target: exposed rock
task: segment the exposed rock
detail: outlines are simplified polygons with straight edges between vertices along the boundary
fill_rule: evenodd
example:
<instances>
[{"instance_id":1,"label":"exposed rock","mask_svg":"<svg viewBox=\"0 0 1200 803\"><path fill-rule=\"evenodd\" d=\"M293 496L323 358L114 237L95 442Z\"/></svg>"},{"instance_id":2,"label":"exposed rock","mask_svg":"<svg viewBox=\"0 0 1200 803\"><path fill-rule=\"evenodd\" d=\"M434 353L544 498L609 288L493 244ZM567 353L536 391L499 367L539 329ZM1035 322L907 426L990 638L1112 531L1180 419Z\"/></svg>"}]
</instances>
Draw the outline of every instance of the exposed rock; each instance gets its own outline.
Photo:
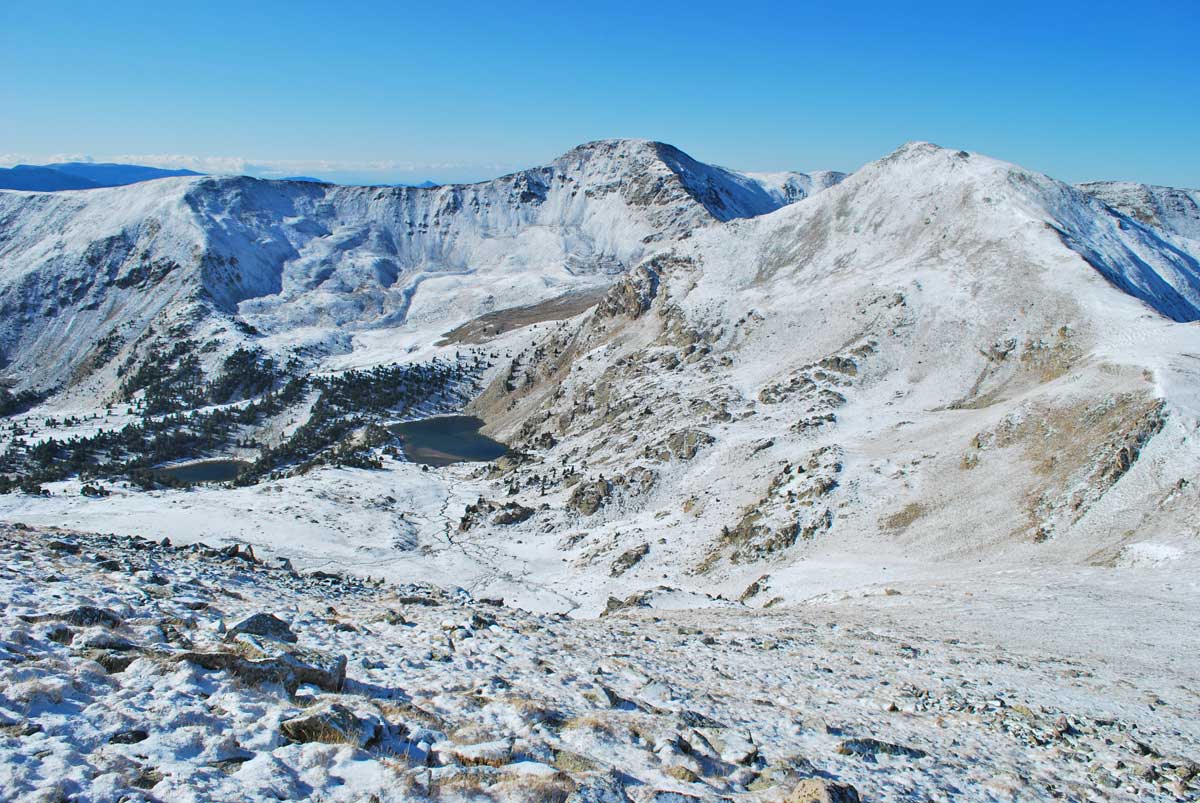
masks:
<instances>
[{"instance_id":1,"label":"exposed rock","mask_svg":"<svg viewBox=\"0 0 1200 803\"><path fill-rule=\"evenodd\" d=\"M575 487L567 501L568 507L586 516L596 513L611 495L613 484L601 477L595 480L582 482Z\"/></svg>"},{"instance_id":2,"label":"exposed rock","mask_svg":"<svg viewBox=\"0 0 1200 803\"><path fill-rule=\"evenodd\" d=\"M882 754L917 759L927 756L925 751L919 749L882 741L870 737L844 740L838 746L836 752L842 755L854 755L872 762L878 754Z\"/></svg>"},{"instance_id":3,"label":"exposed rock","mask_svg":"<svg viewBox=\"0 0 1200 803\"><path fill-rule=\"evenodd\" d=\"M246 634L288 643L295 643L297 638L290 628L288 623L271 614L263 613L256 613L234 626L226 636L226 640L231 640L240 634Z\"/></svg>"},{"instance_id":4,"label":"exposed rock","mask_svg":"<svg viewBox=\"0 0 1200 803\"><path fill-rule=\"evenodd\" d=\"M649 544L643 543L624 552L614 561L611 567L610 575L614 577L620 576L642 560L649 553L650 549Z\"/></svg>"},{"instance_id":5,"label":"exposed rock","mask_svg":"<svg viewBox=\"0 0 1200 803\"><path fill-rule=\"evenodd\" d=\"M837 783L823 779L811 778L802 781L794 788L786 799L786 803L860 803L860 798L856 789L850 785Z\"/></svg>"},{"instance_id":6,"label":"exposed rock","mask_svg":"<svg viewBox=\"0 0 1200 803\"><path fill-rule=\"evenodd\" d=\"M121 731L111 736L108 740L110 744L133 744L141 742L150 737L147 731L138 729L127 730Z\"/></svg>"},{"instance_id":7,"label":"exposed rock","mask_svg":"<svg viewBox=\"0 0 1200 803\"><path fill-rule=\"evenodd\" d=\"M376 735L375 728L365 721L344 705L337 703L331 703L309 713L282 722L280 726L282 734L291 741L302 743L318 742L362 746L370 742Z\"/></svg>"},{"instance_id":8,"label":"exposed rock","mask_svg":"<svg viewBox=\"0 0 1200 803\"><path fill-rule=\"evenodd\" d=\"M247 682L256 684L281 683L291 694L302 684L311 684L330 692L339 692L345 681L347 660L344 655L334 657L308 650L293 649L274 656L258 660L250 659L234 652L187 652L174 656L174 660L190 662L212 671L228 671Z\"/></svg>"}]
</instances>

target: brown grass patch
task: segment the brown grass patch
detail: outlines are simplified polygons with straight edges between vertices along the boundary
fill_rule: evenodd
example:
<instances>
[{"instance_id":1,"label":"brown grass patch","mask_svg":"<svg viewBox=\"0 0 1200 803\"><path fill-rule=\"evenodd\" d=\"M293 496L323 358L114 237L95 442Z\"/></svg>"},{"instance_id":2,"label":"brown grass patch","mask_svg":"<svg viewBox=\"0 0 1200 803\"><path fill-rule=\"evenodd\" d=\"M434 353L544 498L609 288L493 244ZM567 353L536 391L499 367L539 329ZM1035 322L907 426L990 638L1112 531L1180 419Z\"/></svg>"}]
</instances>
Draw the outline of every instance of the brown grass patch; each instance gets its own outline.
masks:
<instances>
[{"instance_id":1,"label":"brown grass patch","mask_svg":"<svg viewBox=\"0 0 1200 803\"><path fill-rule=\"evenodd\" d=\"M897 512L881 519L879 524L885 529L895 531L902 531L906 529L914 522L928 512L927 506L914 502L906 505Z\"/></svg>"},{"instance_id":2,"label":"brown grass patch","mask_svg":"<svg viewBox=\"0 0 1200 803\"><path fill-rule=\"evenodd\" d=\"M481 344L509 331L545 321L563 320L580 314L599 302L608 289L603 289L568 293L537 304L511 308L488 313L465 323L445 334L436 345L441 346L456 344Z\"/></svg>"}]
</instances>

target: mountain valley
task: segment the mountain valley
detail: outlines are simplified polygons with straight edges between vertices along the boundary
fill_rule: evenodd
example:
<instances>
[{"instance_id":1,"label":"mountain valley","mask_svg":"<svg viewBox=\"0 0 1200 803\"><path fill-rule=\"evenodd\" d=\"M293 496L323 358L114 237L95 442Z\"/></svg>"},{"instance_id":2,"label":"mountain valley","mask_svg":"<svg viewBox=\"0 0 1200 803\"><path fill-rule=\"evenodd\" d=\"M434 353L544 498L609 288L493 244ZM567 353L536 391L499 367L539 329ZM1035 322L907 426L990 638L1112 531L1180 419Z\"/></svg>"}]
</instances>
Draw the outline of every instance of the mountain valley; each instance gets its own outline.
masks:
<instances>
[{"instance_id":1,"label":"mountain valley","mask_svg":"<svg viewBox=\"0 0 1200 803\"><path fill-rule=\"evenodd\" d=\"M912 142L852 173L750 174L704 164L662 142L610 139L579 146L548 165L473 185L367 187L215 176L169 177L126 186L47 193L0 190L0 513L8 553L59 539L84 550L12 559L4 650L17 655L6 682L31 684L23 663L36 660L78 679L62 699L116 700L86 653L31 629L48 604L118 609L123 623L100 626L140 645L129 677L144 685L185 647L159 621L186 620L191 642L218 641L233 620L261 610L308 623L307 647L350 656L347 686L308 692L377 723L374 737L316 746L249 729L249 711L298 718L295 694L182 675L171 681L218 698L246 756L218 772L192 767L183 748L170 747L156 777L130 765L107 770L88 747L61 794L74 795L110 772L167 800L199 786L258 800L291 771L294 791L327 800L403 800L373 773L395 772L415 799L524 799L518 775L556 800L841 800L1186 799L1197 791L1196 660L1187 648L1200 566L1200 191L1111 182L1072 185L977 153ZM180 481L177 469L217 460L233 473L208 482ZM490 461L436 438L482 437L505 452ZM188 615L175 608L200 573L209 601ZM39 600L36 578L63 574L76 586ZM336 760L348 785L296 768ZM449 418L422 443L405 441L413 423ZM543 656L565 655L531 703ZM23 726L51 708L28 688ZM4 769L30 796L49 780ZM374 630L398 645L394 666ZM505 756L475 760L464 744ZM0 719L21 702L4 691ZM785 796L812 780L813 798Z\"/></svg>"}]
</instances>

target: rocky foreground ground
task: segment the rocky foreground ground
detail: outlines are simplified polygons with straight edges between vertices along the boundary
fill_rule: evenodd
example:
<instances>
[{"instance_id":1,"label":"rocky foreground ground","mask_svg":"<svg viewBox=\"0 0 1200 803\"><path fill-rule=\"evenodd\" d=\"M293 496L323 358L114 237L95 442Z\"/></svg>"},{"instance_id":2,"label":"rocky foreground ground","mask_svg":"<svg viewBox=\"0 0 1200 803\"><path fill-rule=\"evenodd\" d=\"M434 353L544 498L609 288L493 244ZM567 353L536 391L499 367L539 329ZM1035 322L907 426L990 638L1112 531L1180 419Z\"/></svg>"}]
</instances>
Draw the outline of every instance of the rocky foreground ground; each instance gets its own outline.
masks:
<instances>
[{"instance_id":1,"label":"rocky foreground ground","mask_svg":"<svg viewBox=\"0 0 1200 803\"><path fill-rule=\"evenodd\" d=\"M1120 626L1096 615L1112 585L1061 583L1038 599L1028 588L1048 588L1044 579L998 578L994 586L886 589L789 609L619 610L593 621L530 614L456 591L294 571L284 560L261 560L246 550L17 527L0 529L0 799L33 801L400 800L592 801L1189 800L1200 794L1198 704L1190 597L1160 605L1152 592L1131 596ZM997 614L985 621L968 615L977 592ZM1095 622L1094 634L1072 622Z\"/></svg>"}]
</instances>

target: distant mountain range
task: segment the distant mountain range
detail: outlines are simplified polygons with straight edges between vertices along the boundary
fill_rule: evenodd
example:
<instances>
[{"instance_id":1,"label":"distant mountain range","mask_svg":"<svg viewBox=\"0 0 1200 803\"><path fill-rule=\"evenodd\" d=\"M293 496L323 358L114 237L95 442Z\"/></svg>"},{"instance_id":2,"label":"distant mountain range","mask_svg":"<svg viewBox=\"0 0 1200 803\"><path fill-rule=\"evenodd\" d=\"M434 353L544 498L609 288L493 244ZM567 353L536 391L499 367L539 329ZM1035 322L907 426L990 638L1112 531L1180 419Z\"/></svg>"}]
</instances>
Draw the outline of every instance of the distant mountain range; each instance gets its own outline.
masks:
<instances>
[{"instance_id":1,"label":"distant mountain range","mask_svg":"<svg viewBox=\"0 0 1200 803\"><path fill-rule=\"evenodd\" d=\"M12 168L0 168L0 189L44 191L74 190L121 186L159 178L203 175L194 171L184 169L172 170L145 166L108 163L68 162L38 166L30 165L18 165Z\"/></svg>"},{"instance_id":2,"label":"distant mountain range","mask_svg":"<svg viewBox=\"0 0 1200 803\"><path fill-rule=\"evenodd\" d=\"M184 169L172 170L146 166L111 163L67 162L42 165L17 165L11 168L0 168L0 189L48 192L122 186L162 178L206 175L195 171ZM309 176L289 176L278 180L327 184L339 183L325 179ZM441 186L438 182L427 180L417 184L399 183L377 185L382 186L433 188Z\"/></svg>"}]
</instances>

